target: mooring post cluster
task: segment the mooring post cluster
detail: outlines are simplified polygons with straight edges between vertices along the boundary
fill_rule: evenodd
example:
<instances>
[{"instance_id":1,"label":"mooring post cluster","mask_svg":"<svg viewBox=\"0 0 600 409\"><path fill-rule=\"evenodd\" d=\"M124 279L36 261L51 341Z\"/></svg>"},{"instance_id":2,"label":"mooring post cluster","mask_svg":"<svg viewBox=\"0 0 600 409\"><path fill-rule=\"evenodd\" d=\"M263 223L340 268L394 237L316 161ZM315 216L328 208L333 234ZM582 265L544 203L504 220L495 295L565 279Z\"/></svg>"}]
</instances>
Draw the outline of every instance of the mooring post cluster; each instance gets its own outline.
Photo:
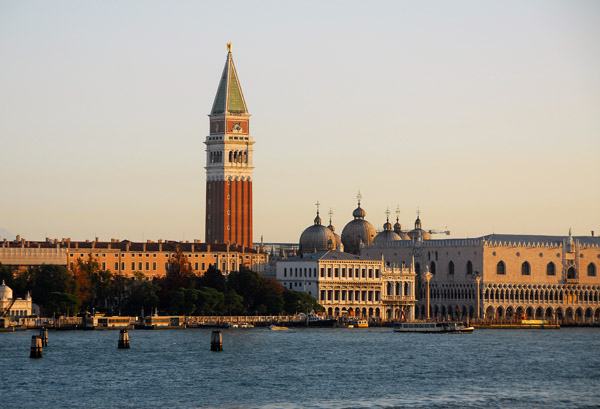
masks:
<instances>
[{"instance_id":1,"label":"mooring post cluster","mask_svg":"<svg viewBox=\"0 0 600 409\"><path fill-rule=\"evenodd\" d=\"M223 351L222 333L221 331L212 331L211 338L211 351Z\"/></svg>"},{"instance_id":2,"label":"mooring post cluster","mask_svg":"<svg viewBox=\"0 0 600 409\"><path fill-rule=\"evenodd\" d=\"M39 336L34 336L36 335L32 336L30 352L30 358L42 358L43 347L42 346L42 338Z\"/></svg>"},{"instance_id":3,"label":"mooring post cluster","mask_svg":"<svg viewBox=\"0 0 600 409\"><path fill-rule=\"evenodd\" d=\"M125 329L124 329L120 331L118 344L118 348L121 349L128 349L130 348L129 335L127 330Z\"/></svg>"}]
</instances>

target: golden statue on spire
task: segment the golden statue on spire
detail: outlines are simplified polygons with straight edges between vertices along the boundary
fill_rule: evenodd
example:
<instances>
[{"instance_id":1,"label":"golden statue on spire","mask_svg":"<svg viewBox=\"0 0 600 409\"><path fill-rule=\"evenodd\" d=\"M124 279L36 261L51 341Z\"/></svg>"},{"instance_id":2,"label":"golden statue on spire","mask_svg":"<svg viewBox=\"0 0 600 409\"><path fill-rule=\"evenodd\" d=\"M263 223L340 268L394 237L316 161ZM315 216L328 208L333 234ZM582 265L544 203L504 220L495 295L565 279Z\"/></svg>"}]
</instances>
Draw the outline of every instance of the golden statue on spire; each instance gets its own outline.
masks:
<instances>
[{"instance_id":1,"label":"golden statue on spire","mask_svg":"<svg viewBox=\"0 0 600 409\"><path fill-rule=\"evenodd\" d=\"M227 44L227 48L228 52L231 52L231 47L232 43L228 42Z\"/></svg>"}]
</instances>

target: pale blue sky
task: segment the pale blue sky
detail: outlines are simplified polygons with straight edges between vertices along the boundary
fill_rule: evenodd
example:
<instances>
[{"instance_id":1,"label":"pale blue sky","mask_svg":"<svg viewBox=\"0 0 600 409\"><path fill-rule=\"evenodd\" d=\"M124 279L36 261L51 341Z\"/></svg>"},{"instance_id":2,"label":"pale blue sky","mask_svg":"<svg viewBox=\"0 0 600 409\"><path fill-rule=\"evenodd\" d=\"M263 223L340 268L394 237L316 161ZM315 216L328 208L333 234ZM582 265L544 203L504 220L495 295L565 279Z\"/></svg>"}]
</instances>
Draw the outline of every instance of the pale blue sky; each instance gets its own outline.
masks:
<instances>
[{"instance_id":1,"label":"pale blue sky","mask_svg":"<svg viewBox=\"0 0 600 409\"><path fill-rule=\"evenodd\" d=\"M48 237L146 239L204 239L205 162L204 139L208 131L208 117L226 56L226 42L232 42L235 62L252 120L250 129L255 139L254 212L255 240L296 242L303 229L313 222L316 200L321 201L323 219L331 206L338 233L349 220L360 188L368 220L379 230L385 220L385 209L400 206L403 227L412 226L419 206L425 229L450 229L453 237L473 237L489 233L566 234L570 226L575 234L600 233L600 1L421 1L301 1L160 2L156 1L0 1L0 229L32 239Z\"/></svg>"}]
</instances>

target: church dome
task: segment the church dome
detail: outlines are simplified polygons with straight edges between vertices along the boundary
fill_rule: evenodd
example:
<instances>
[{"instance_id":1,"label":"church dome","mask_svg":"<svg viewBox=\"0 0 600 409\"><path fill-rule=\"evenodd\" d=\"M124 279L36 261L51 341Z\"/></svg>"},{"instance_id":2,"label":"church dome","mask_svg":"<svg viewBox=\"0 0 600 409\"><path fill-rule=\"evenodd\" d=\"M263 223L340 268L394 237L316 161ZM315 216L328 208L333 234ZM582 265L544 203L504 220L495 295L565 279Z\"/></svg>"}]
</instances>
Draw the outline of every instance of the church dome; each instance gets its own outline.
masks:
<instances>
[{"instance_id":1,"label":"church dome","mask_svg":"<svg viewBox=\"0 0 600 409\"><path fill-rule=\"evenodd\" d=\"M373 241L373 244L381 244L394 241L402 240L400 236L395 232L393 230L392 225L389 221L389 211L387 211L388 216L383 226L383 231L377 234Z\"/></svg>"},{"instance_id":2,"label":"church dome","mask_svg":"<svg viewBox=\"0 0 600 409\"><path fill-rule=\"evenodd\" d=\"M353 211L353 217L356 219L364 219L364 218L366 215L366 211L360 207L360 203L357 208Z\"/></svg>"},{"instance_id":3,"label":"church dome","mask_svg":"<svg viewBox=\"0 0 600 409\"><path fill-rule=\"evenodd\" d=\"M391 229L388 230L385 230L377 234L373 241L373 244L381 244L395 241L399 241L403 239Z\"/></svg>"},{"instance_id":4,"label":"church dome","mask_svg":"<svg viewBox=\"0 0 600 409\"><path fill-rule=\"evenodd\" d=\"M2 285L0 285L0 300L9 300L13 298L13 292L11 288L6 285L4 281L2 281Z\"/></svg>"},{"instance_id":5,"label":"church dome","mask_svg":"<svg viewBox=\"0 0 600 409\"><path fill-rule=\"evenodd\" d=\"M368 221L364 220L366 213L360 206L360 201L358 207L353 213L354 219L347 224L344 228L341 235L341 240L345 250L344 251L355 254L359 252L361 245L368 245L372 243L376 235L376 232L373 226Z\"/></svg>"},{"instance_id":6,"label":"church dome","mask_svg":"<svg viewBox=\"0 0 600 409\"><path fill-rule=\"evenodd\" d=\"M336 241L335 234L329 228L322 225L321 220L317 211L317 215L314 220L314 224L305 229L301 235L299 243L299 250L303 253L309 253L317 251L322 251L334 249L336 245Z\"/></svg>"}]
</instances>

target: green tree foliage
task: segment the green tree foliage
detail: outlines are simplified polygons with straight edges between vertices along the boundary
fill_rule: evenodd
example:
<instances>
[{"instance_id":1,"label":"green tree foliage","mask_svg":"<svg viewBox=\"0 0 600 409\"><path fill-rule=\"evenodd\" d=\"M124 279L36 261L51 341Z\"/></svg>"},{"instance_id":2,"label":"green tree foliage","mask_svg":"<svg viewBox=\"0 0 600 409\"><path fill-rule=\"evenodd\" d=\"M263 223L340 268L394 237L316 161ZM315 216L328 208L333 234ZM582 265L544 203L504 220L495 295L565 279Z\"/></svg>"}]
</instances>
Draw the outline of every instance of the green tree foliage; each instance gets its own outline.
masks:
<instances>
[{"instance_id":1,"label":"green tree foliage","mask_svg":"<svg viewBox=\"0 0 600 409\"><path fill-rule=\"evenodd\" d=\"M198 315L219 315L223 314L224 302L225 297L223 293L208 287L202 287L198 289L189 289L181 288L171 294L170 312L173 314Z\"/></svg>"},{"instance_id":2,"label":"green tree foliage","mask_svg":"<svg viewBox=\"0 0 600 409\"><path fill-rule=\"evenodd\" d=\"M67 270L65 266L51 265L43 265L35 267L29 272L32 298L35 303L39 304L46 314L49 315L49 310L56 306L57 301L56 296L51 296L52 293L64 293L74 295L79 303L79 300L76 295L76 288L77 286L72 274Z\"/></svg>"},{"instance_id":3,"label":"green tree foliage","mask_svg":"<svg viewBox=\"0 0 600 409\"><path fill-rule=\"evenodd\" d=\"M76 295L60 292L52 292L48 294L48 300L46 304L46 309L47 315L68 315L66 316L77 314L80 301Z\"/></svg>"},{"instance_id":4,"label":"green tree foliage","mask_svg":"<svg viewBox=\"0 0 600 409\"><path fill-rule=\"evenodd\" d=\"M288 314L304 313L317 312L321 312L325 310L317 301L314 297L306 293L297 291L289 290L284 290L283 294L284 306L284 311Z\"/></svg>"},{"instance_id":5,"label":"green tree foliage","mask_svg":"<svg viewBox=\"0 0 600 409\"><path fill-rule=\"evenodd\" d=\"M144 311L144 315L150 315L153 309L157 308L159 304L159 297L160 287L156 284L149 281L133 280L130 284L130 293L127 299L123 305L122 313L132 316L141 315L142 308Z\"/></svg>"},{"instance_id":6,"label":"green tree foliage","mask_svg":"<svg viewBox=\"0 0 600 409\"><path fill-rule=\"evenodd\" d=\"M5 266L0 263L0 284L4 281L6 285L10 287L13 291L14 296L20 298L24 298L27 292L31 289L30 280L30 274L27 272L19 272L9 266Z\"/></svg>"},{"instance_id":7,"label":"green tree foliage","mask_svg":"<svg viewBox=\"0 0 600 409\"><path fill-rule=\"evenodd\" d=\"M209 287L221 292L225 293L227 290L227 281L221 272L211 264L208 269L203 276L198 279L200 286Z\"/></svg>"},{"instance_id":8,"label":"green tree foliage","mask_svg":"<svg viewBox=\"0 0 600 409\"><path fill-rule=\"evenodd\" d=\"M283 300L282 295L283 291L283 287L275 280L265 278L259 274L248 270L240 270L242 271L230 273L227 283L228 287L244 298L244 306L248 313L261 315L268 314L276 315L281 313L283 309Z\"/></svg>"}]
</instances>

